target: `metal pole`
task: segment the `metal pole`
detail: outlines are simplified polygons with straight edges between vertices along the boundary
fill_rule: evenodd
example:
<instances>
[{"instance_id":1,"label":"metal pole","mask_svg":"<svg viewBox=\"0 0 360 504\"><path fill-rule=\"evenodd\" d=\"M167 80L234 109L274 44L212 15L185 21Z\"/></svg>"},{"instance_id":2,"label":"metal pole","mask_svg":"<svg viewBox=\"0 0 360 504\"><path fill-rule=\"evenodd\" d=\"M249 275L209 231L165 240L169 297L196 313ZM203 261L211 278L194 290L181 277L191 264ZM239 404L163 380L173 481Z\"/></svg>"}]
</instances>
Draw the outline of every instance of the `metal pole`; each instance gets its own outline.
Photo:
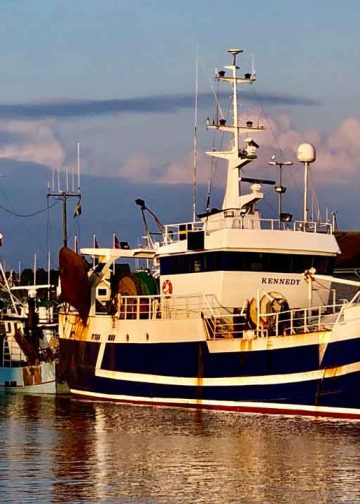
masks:
<instances>
[{"instance_id":1,"label":"metal pole","mask_svg":"<svg viewBox=\"0 0 360 504\"><path fill-rule=\"evenodd\" d=\"M196 209L197 189L196 184L197 186L197 127L198 105L198 83L199 77L198 79L199 67L199 46L197 46L196 59L195 84L195 103L194 124L194 128L193 151L193 224L196 220Z\"/></svg>"},{"instance_id":2,"label":"metal pole","mask_svg":"<svg viewBox=\"0 0 360 504\"><path fill-rule=\"evenodd\" d=\"M33 280L35 286L36 284L36 279L37 263L37 257L35 253L34 256L34 263Z\"/></svg>"},{"instance_id":3,"label":"metal pole","mask_svg":"<svg viewBox=\"0 0 360 504\"><path fill-rule=\"evenodd\" d=\"M272 158L272 160L268 162L268 164L274 166L278 166L279 168L279 185L275 185L275 190L278 194L278 213L279 221L281 221L282 207L282 201L283 195L286 191L286 187L283 186L282 183L283 182L282 171L283 166L289 166L293 164L294 163L290 161L286 161L282 162L276 161L275 154Z\"/></svg>"},{"instance_id":4,"label":"metal pole","mask_svg":"<svg viewBox=\"0 0 360 504\"><path fill-rule=\"evenodd\" d=\"M279 200L278 204L279 212L279 220L281 219L282 207L282 192L279 192ZM282 187L282 167L283 163L279 163L279 183L281 189Z\"/></svg>"},{"instance_id":5,"label":"metal pole","mask_svg":"<svg viewBox=\"0 0 360 504\"><path fill-rule=\"evenodd\" d=\"M50 291L51 273L51 255L49 250L48 252L48 262L47 266L48 270L48 301L50 298Z\"/></svg>"},{"instance_id":6,"label":"metal pole","mask_svg":"<svg viewBox=\"0 0 360 504\"><path fill-rule=\"evenodd\" d=\"M64 194L62 195L63 205L63 243L64 247L67 247L67 198L66 194Z\"/></svg>"},{"instance_id":7,"label":"metal pole","mask_svg":"<svg viewBox=\"0 0 360 504\"><path fill-rule=\"evenodd\" d=\"M77 142L77 175L78 181L77 179L78 185L78 193L80 190L80 144L81 143Z\"/></svg>"},{"instance_id":8,"label":"metal pole","mask_svg":"<svg viewBox=\"0 0 360 504\"><path fill-rule=\"evenodd\" d=\"M304 214L303 218L304 222L307 222L308 218L308 174L309 164L310 163L306 162L304 163L305 167L304 180Z\"/></svg>"}]
</instances>

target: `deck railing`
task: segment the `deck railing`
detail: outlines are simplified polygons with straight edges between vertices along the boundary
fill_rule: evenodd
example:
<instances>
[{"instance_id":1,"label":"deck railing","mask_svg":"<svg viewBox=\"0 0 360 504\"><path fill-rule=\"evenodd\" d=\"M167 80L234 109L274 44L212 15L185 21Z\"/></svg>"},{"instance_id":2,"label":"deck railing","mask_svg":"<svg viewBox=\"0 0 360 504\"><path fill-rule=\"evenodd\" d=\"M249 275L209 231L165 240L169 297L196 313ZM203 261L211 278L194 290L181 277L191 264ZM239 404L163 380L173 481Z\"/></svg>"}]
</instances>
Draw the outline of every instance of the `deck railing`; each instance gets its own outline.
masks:
<instances>
[{"instance_id":1,"label":"deck railing","mask_svg":"<svg viewBox=\"0 0 360 504\"><path fill-rule=\"evenodd\" d=\"M331 330L340 320L344 303L315 307L289 310L277 313L268 314L259 314L260 321L256 333L259 336L267 336L272 335L274 336L289 335L312 332L327 331Z\"/></svg>"},{"instance_id":2,"label":"deck railing","mask_svg":"<svg viewBox=\"0 0 360 504\"><path fill-rule=\"evenodd\" d=\"M208 221L188 222L176 224L165 225L165 230L163 236L163 240L165 244L180 241L186 238L188 232L213 230L228 229L256 229L277 231L280 230L309 232L312 233L331 234L333 231L332 224L328 222L316 221L304 221L298 220L291 222L282 222L278 219L257 219L247 216L243 217L239 217L212 219Z\"/></svg>"},{"instance_id":3,"label":"deck railing","mask_svg":"<svg viewBox=\"0 0 360 504\"><path fill-rule=\"evenodd\" d=\"M121 296L118 300L117 312L112 316L125 320L148 320L152 319L163 320L199 319L203 320L205 330L208 339L233 338L244 338L249 339L257 337L282 336L321 331L330 331L342 318L342 311L346 303L334 303L324 306L294 309L272 313L257 313L257 325L247 317L247 302L241 308L229 308L222 306L214 295L207 295L199 294L190 296Z\"/></svg>"},{"instance_id":4,"label":"deck railing","mask_svg":"<svg viewBox=\"0 0 360 504\"><path fill-rule=\"evenodd\" d=\"M203 313L218 313L221 311L227 311L218 302L214 295L195 294L190 296L180 296L176 295L168 296L118 296L114 317L127 320L144 319L180 319L197 318Z\"/></svg>"},{"instance_id":5,"label":"deck railing","mask_svg":"<svg viewBox=\"0 0 360 504\"><path fill-rule=\"evenodd\" d=\"M313 332L326 331L330 331L338 323L342 320L342 309L344 304L332 305L292 310L268 314L270 313L259 314L259 323L255 328L247 318L245 312L243 311L226 315L214 315L210 317L205 317L206 328L209 339L230 338L242 338L251 339L257 337L283 336Z\"/></svg>"}]
</instances>

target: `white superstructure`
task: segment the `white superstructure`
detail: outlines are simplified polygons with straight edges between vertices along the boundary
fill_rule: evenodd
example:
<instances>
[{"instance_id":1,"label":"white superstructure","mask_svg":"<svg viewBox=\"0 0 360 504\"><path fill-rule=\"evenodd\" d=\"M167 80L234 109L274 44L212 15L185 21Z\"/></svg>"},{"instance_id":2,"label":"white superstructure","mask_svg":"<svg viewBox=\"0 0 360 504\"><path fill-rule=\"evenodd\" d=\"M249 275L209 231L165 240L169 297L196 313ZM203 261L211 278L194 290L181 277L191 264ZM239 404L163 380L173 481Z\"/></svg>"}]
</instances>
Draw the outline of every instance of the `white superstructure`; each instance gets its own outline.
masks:
<instances>
[{"instance_id":1,"label":"white superstructure","mask_svg":"<svg viewBox=\"0 0 360 504\"><path fill-rule=\"evenodd\" d=\"M247 195L241 193L242 168L254 160L259 146L252 137L265 128L261 125L255 125L251 120L243 124L239 121L237 89L238 84L251 84L256 80L253 72L238 76L237 55L243 51L231 48L229 52L233 57L233 64L224 67L229 73L219 71L215 79L231 84L233 91L233 124L227 124L224 118L208 123L208 128L231 134L233 139L228 150L206 152L210 156L227 160L227 176L222 210L202 215L200 221L165 226L164 239L156 251L160 262L161 284L163 289L171 283L172 293L181 295L201 292L205 294L217 293L220 304L241 307L260 288L271 286L285 296L291 307L303 307L308 305L303 272L313 267L321 273L331 273L332 262L339 250L330 222L307 221L307 185L305 189L304 217L302 221L284 222L281 213L277 219L262 219L256 203L264 198L260 182L254 180ZM299 147L299 160L306 164L306 181L308 166L316 157L314 148L308 143ZM314 293L314 303L324 303L327 299L326 289L330 286L325 282L324 289ZM245 135L242 146L240 142L240 133Z\"/></svg>"}]
</instances>

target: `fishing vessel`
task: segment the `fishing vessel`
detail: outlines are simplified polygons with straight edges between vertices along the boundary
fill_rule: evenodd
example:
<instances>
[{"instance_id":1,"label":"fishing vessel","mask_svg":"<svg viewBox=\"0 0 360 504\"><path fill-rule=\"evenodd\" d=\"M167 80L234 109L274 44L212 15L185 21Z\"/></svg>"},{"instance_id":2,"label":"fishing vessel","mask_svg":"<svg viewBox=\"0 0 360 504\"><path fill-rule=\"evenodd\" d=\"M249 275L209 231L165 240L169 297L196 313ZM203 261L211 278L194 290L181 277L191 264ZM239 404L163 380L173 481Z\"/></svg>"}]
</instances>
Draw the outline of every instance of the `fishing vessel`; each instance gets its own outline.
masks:
<instances>
[{"instance_id":1,"label":"fishing vessel","mask_svg":"<svg viewBox=\"0 0 360 504\"><path fill-rule=\"evenodd\" d=\"M40 394L51 394L56 393L56 369L58 354L57 321L53 303L47 299L40 299L39 293L48 293L52 286L43 284L12 286L9 283L2 265L0 263L2 306L0 312L0 390Z\"/></svg>"},{"instance_id":2,"label":"fishing vessel","mask_svg":"<svg viewBox=\"0 0 360 504\"><path fill-rule=\"evenodd\" d=\"M360 303L357 295L359 284L332 277L335 258L340 253L331 221L310 219L307 182L310 166L317 156L312 144L301 144L297 158L304 166L304 214L298 221L280 208L275 218L263 218L257 204L264 199L263 185L269 181L245 178L243 168L256 159L259 146L254 137L264 127L251 121L242 124L238 109L238 86L255 83L255 72L240 74L237 60L240 50L230 49L231 63L216 75L216 79L232 86L232 124L220 116L208 122L208 128L231 135L229 150L211 150L206 154L228 161L222 209L208 209L192 221L160 226L160 238L147 232L144 247L94 248L82 249L80 256L66 247L61 248L59 259L63 304L59 317L60 368L72 394L81 397L143 404L267 413L360 418ZM356 291L348 301L336 299L335 282L346 283ZM281 178L276 189L280 196L284 193ZM138 200L143 213L146 209L145 201ZM139 270L140 261L145 261L145 268ZM84 257L93 258L91 267ZM133 270L124 264L133 262Z\"/></svg>"}]
</instances>

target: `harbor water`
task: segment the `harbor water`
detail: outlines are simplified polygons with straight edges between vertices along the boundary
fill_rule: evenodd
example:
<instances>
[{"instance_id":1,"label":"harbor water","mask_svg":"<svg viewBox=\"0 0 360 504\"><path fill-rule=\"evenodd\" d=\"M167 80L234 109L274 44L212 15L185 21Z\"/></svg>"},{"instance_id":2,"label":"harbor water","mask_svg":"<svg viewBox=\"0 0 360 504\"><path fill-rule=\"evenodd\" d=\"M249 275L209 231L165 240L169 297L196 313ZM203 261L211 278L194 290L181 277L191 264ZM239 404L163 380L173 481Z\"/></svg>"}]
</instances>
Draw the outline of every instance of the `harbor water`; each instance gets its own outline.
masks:
<instances>
[{"instance_id":1,"label":"harbor water","mask_svg":"<svg viewBox=\"0 0 360 504\"><path fill-rule=\"evenodd\" d=\"M210 503L222 504L243 503L360 503L360 422L345 422L314 419L282 417L180 409L144 407L101 402L89 402L63 397L46 397L0 393L0 503L90 503L94 502L135 504Z\"/></svg>"}]
</instances>

